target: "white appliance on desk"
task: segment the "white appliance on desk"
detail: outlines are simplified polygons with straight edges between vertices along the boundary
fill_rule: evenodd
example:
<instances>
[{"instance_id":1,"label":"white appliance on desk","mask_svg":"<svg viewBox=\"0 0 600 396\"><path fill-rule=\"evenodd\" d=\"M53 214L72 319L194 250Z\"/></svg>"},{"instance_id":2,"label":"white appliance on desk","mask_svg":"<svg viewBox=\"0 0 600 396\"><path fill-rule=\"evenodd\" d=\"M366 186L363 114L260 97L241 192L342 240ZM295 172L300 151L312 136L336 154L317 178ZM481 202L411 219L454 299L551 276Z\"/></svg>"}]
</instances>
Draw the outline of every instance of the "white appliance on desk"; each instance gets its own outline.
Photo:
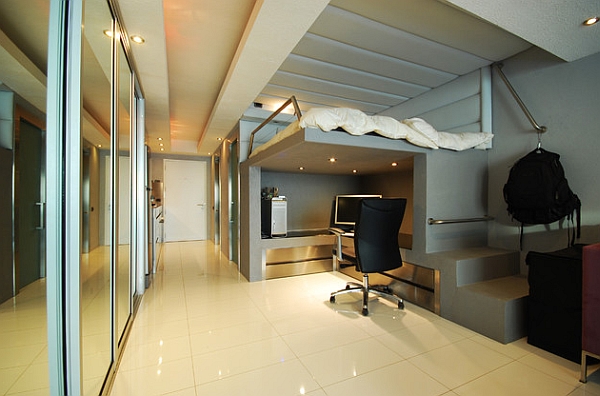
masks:
<instances>
[{"instance_id":1,"label":"white appliance on desk","mask_svg":"<svg viewBox=\"0 0 600 396\"><path fill-rule=\"evenodd\" d=\"M263 237L283 237L287 236L287 199L283 195L269 199L262 200L261 207L261 232Z\"/></svg>"}]
</instances>

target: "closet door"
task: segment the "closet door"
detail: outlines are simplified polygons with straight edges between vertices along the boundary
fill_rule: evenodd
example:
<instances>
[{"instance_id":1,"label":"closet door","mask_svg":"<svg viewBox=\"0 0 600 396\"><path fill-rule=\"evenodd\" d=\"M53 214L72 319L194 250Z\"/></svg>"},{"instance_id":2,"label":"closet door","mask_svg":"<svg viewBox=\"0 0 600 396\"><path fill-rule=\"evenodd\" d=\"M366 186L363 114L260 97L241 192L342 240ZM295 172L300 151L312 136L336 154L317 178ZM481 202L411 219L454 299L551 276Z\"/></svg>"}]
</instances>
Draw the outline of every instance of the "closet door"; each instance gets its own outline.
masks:
<instances>
[{"instance_id":1,"label":"closet door","mask_svg":"<svg viewBox=\"0 0 600 396\"><path fill-rule=\"evenodd\" d=\"M15 217L16 267L17 291L45 276L45 264L42 255L44 232L44 202L42 194L44 189L42 185L43 175L42 155L43 149L43 130L22 118L15 120L18 124L16 131L15 160L15 190L16 194Z\"/></svg>"},{"instance_id":2,"label":"closet door","mask_svg":"<svg viewBox=\"0 0 600 396\"><path fill-rule=\"evenodd\" d=\"M115 156L113 164L115 168L116 192L113 196L116 210L116 228L117 236L114 242L117 248L115 258L115 289L117 337L119 347L132 311L132 237L131 233L132 227L132 162L131 158L132 136L132 118L131 114L133 99L132 73L122 43L119 43L118 50L116 106L116 134L118 151Z\"/></svg>"},{"instance_id":3,"label":"closet door","mask_svg":"<svg viewBox=\"0 0 600 396\"><path fill-rule=\"evenodd\" d=\"M82 230L80 238L83 249L80 256L80 285L81 371L82 395L99 395L105 380L113 362L112 292L111 283L112 217L111 203L106 201L112 191L111 172L110 165L114 156L113 151L111 121L112 114L111 105L113 78L113 66L112 62L113 40L102 32L113 29L113 21L112 14L105 0L86 0L84 11L84 42L82 56L82 104L83 122L80 133L82 138L81 157L81 201Z\"/></svg>"}]
</instances>

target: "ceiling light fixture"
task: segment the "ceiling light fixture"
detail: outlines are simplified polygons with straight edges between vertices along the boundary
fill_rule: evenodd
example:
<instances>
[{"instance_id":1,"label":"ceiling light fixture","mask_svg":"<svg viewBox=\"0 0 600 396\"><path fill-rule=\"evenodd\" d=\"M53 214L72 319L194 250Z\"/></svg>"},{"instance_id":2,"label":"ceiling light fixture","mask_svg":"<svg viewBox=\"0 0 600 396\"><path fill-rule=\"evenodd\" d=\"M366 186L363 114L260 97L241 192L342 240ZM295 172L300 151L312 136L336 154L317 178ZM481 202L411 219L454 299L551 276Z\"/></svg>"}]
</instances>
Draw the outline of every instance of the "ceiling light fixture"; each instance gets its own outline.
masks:
<instances>
[{"instance_id":1,"label":"ceiling light fixture","mask_svg":"<svg viewBox=\"0 0 600 396\"><path fill-rule=\"evenodd\" d=\"M145 39L142 36L138 35L133 35L129 37L131 38L130 39L137 44L141 44L145 43Z\"/></svg>"},{"instance_id":2,"label":"ceiling light fixture","mask_svg":"<svg viewBox=\"0 0 600 396\"><path fill-rule=\"evenodd\" d=\"M303 171L305 168L302 166L301 165L298 169L301 171Z\"/></svg>"},{"instance_id":3,"label":"ceiling light fixture","mask_svg":"<svg viewBox=\"0 0 600 396\"><path fill-rule=\"evenodd\" d=\"M224 139L221 137L217 137L217 141L221 141Z\"/></svg>"},{"instance_id":4,"label":"ceiling light fixture","mask_svg":"<svg viewBox=\"0 0 600 396\"><path fill-rule=\"evenodd\" d=\"M598 16L594 16L596 17L593 17L586 19L583 23L584 26L590 26L594 25L600 21L600 17Z\"/></svg>"},{"instance_id":5,"label":"ceiling light fixture","mask_svg":"<svg viewBox=\"0 0 600 396\"><path fill-rule=\"evenodd\" d=\"M354 168L352 172L356 174L358 171L355 169Z\"/></svg>"},{"instance_id":6,"label":"ceiling light fixture","mask_svg":"<svg viewBox=\"0 0 600 396\"><path fill-rule=\"evenodd\" d=\"M395 167L399 164L396 162L392 162L391 165L393 167Z\"/></svg>"},{"instance_id":7,"label":"ceiling light fixture","mask_svg":"<svg viewBox=\"0 0 600 396\"><path fill-rule=\"evenodd\" d=\"M162 141L163 140L162 137L158 137L157 140Z\"/></svg>"},{"instance_id":8,"label":"ceiling light fixture","mask_svg":"<svg viewBox=\"0 0 600 396\"><path fill-rule=\"evenodd\" d=\"M337 161L337 159L333 157L332 157L327 160L332 163L333 163Z\"/></svg>"}]
</instances>

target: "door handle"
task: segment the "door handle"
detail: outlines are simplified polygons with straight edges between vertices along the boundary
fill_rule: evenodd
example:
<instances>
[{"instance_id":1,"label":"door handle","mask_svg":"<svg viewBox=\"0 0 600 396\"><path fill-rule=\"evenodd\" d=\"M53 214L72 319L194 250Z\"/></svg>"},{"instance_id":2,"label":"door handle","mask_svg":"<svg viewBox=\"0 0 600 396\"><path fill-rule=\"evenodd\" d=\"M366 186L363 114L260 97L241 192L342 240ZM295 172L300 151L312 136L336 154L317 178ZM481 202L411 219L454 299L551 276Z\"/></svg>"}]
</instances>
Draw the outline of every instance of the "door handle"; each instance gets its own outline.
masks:
<instances>
[{"instance_id":1,"label":"door handle","mask_svg":"<svg viewBox=\"0 0 600 396\"><path fill-rule=\"evenodd\" d=\"M43 202L36 202L35 205L39 207L39 222L37 227L35 228L38 230L43 230L45 227L45 223L44 219L45 219L44 213L45 203Z\"/></svg>"}]
</instances>

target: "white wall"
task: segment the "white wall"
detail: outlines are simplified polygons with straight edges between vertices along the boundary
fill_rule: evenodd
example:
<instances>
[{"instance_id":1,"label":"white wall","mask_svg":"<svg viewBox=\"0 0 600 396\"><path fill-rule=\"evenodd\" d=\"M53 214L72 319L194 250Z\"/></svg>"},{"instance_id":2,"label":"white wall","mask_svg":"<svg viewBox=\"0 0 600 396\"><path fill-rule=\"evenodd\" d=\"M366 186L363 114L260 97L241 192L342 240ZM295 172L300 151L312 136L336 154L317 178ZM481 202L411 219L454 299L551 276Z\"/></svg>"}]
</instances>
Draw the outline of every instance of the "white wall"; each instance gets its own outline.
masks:
<instances>
[{"instance_id":1,"label":"white wall","mask_svg":"<svg viewBox=\"0 0 600 396\"><path fill-rule=\"evenodd\" d=\"M549 129L541 136L543 148L559 154L571 189L579 196L582 202L582 243L598 242L600 238L600 126L598 119L600 108L600 53L570 63L566 63L539 49L531 49L504 62L503 71L537 122ZM502 189L507 179L510 168L515 161L536 147L537 135L498 75L494 71L493 92L493 116L494 148L489 153L489 213L498 219L489 226L489 245L497 247L519 250L519 234L518 223L510 220L502 194ZM527 269L523 262L527 251L554 251L567 246L567 222L558 222L547 226L526 226L524 233L521 272L526 273Z\"/></svg>"}]
</instances>

